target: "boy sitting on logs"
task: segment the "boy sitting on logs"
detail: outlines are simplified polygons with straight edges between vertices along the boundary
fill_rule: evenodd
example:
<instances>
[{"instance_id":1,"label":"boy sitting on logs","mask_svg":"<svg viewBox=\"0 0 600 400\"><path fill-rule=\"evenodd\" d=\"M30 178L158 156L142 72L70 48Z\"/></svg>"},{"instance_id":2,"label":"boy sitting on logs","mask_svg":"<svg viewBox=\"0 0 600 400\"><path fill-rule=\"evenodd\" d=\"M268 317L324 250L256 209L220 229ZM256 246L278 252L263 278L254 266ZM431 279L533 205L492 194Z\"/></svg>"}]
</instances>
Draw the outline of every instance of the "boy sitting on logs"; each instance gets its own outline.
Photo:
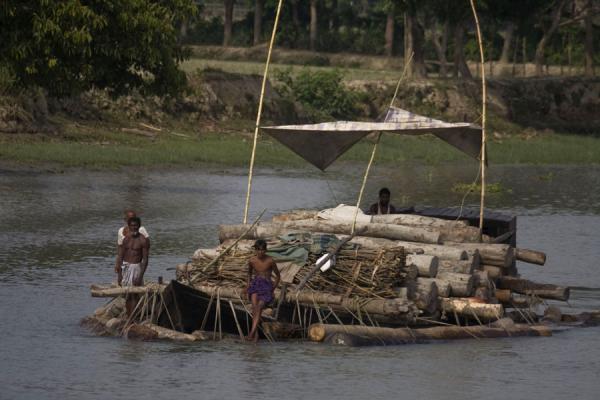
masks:
<instances>
[{"instance_id":1,"label":"boy sitting on logs","mask_svg":"<svg viewBox=\"0 0 600 400\"><path fill-rule=\"evenodd\" d=\"M257 342L258 340L258 326L260 322L262 311L266 305L272 301L274 297L274 292L280 281L280 273L276 264L272 257L266 255L267 248L267 244L265 240L260 239L255 242L254 247L257 254L249 259L248 266L247 291L248 296L252 303L252 314L253 318L251 330L247 336L247 340ZM271 277L274 272L275 276L275 282L272 282ZM254 273L254 278L251 277Z\"/></svg>"}]
</instances>

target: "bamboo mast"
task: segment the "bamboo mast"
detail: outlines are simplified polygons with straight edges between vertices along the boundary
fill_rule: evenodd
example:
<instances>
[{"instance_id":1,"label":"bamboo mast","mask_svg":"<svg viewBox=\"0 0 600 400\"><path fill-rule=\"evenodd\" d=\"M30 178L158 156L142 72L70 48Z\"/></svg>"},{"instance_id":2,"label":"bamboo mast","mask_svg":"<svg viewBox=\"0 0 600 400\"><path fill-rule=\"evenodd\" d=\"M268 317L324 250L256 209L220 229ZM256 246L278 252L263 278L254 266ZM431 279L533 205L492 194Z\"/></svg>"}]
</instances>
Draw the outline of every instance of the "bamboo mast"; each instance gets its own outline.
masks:
<instances>
[{"instance_id":1,"label":"bamboo mast","mask_svg":"<svg viewBox=\"0 0 600 400\"><path fill-rule=\"evenodd\" d=\"M479 45L482 88L482 128L481 151L481 188L480 211L480 219L479 223L480 237L481 239L483 227L484 212L486 173L485 167L486 165L486 115L487 103L486 99L487 95L486 87L485 68L485 62L482 38L478 16L475 6L475 0L470 0L471 7L476 25L478 44Z\"/></svg>"},{"instance_id":2,"label":"bamboo mast","mask_svg":"<svg viewBox=\"0 0 600 400\"><path fill-rule=\"evenodd\" d=\"M279 21L281 8L282 8L283 0L279 0L277 9L273 28L265 66L257 115L254 134L253 145L249 169L248 180L247 193L244 212L243 223L246 224L247 222L252 184L253 172L258 137L258 133L261 120L262 109L267 79L273 46Z\"/></svg>"}]
</instances>

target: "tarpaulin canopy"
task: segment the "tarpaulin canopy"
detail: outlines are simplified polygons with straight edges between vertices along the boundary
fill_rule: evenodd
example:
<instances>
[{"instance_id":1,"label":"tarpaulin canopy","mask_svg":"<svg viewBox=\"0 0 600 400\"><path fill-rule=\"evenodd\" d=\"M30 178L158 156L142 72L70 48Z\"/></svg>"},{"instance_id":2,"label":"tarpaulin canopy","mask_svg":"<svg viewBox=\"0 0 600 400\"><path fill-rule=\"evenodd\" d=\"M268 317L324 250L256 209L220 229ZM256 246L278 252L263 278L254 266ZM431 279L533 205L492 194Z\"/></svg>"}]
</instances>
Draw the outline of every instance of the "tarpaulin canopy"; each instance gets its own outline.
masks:
<instances>
[{"instance_id":1,"label":"tarpaulin canopy","mask_svg":"<svg viewBox=\"0 0 600 400\"><path fill-rule=\"evenodd\" d=\"M318 168L324 170L358 141L371 132L375 132L417 135L431 133L474 158L479 158L481 146L481 128L468 123L450 123L418 115L405 110L390 106L384 122L367 122L345 121L329 122L316 124L275 126L261 127L262 131L267 133Z\"/></svg>"}]
</instances>

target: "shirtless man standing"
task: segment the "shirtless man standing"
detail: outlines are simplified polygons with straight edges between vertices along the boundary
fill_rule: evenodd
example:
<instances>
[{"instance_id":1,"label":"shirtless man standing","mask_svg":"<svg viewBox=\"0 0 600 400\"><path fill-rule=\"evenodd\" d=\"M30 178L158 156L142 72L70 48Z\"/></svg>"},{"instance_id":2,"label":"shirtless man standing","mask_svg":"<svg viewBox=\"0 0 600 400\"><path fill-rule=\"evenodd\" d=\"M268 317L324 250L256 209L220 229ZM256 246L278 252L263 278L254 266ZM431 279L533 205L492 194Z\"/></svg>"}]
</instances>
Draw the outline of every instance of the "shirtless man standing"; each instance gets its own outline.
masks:
<instances>
[{"instance_id":1,"label":"shirtless man standing","mask_svg":"<svg viewBox=\"0 0 600 400\"><path fill-rule=\"evenodd\" d=\"M258 326L260 322L262 311L266 305L272 301L274 297L274 292L280 281L280 273L276 264L272 257L266 255L267 245L263 239L258 239L254 245L256 255L249 259L248 266L247 293L252 303L252 312L253 318L251 331L249 333L247 339L256 342L258 341ZM275 273L275 282L272 282L271 277ZM255 275L252 280L253 273Z\"/></svg>"},{"instance_id":2,"label":"shirtless man standing","mask_svg":"<svg viewBox=\"0 0 600 400\"><path fill-rule=\"evenodd\" d=\"M119 249L115 265L115 272L117 273L120 286L141 286L143 283L143 277L147 267L149 251L149 242L147 238L139 232L141 221L138 217L133 217L128 220L128 226L129 234L123 238L123 242ZM128 295L126 301L127 314L130 315L137 301L137 296Z\"/></svg>"}]
</instances>

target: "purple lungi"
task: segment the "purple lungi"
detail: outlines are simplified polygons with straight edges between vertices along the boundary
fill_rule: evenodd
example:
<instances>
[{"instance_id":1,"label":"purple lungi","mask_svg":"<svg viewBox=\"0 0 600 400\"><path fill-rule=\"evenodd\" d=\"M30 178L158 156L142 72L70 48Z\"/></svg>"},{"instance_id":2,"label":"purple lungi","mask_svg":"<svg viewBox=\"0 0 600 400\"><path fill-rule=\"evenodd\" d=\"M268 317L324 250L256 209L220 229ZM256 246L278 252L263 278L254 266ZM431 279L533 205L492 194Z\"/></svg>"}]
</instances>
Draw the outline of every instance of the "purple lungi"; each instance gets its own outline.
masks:
<instances>
[{"instance_id":1,"label":"purple lungi","mask_svg":"<svg viewBox=\"0 0 600 400\"><path fill-rule=\"evenodd\" d=\"M256 292L258 299L263 301L266 304L270 303L273 299L273 286L271 280L260 276L256 276L250 283L248 290L248 295L250 296Z\"/></svg>"}]
</instances>

